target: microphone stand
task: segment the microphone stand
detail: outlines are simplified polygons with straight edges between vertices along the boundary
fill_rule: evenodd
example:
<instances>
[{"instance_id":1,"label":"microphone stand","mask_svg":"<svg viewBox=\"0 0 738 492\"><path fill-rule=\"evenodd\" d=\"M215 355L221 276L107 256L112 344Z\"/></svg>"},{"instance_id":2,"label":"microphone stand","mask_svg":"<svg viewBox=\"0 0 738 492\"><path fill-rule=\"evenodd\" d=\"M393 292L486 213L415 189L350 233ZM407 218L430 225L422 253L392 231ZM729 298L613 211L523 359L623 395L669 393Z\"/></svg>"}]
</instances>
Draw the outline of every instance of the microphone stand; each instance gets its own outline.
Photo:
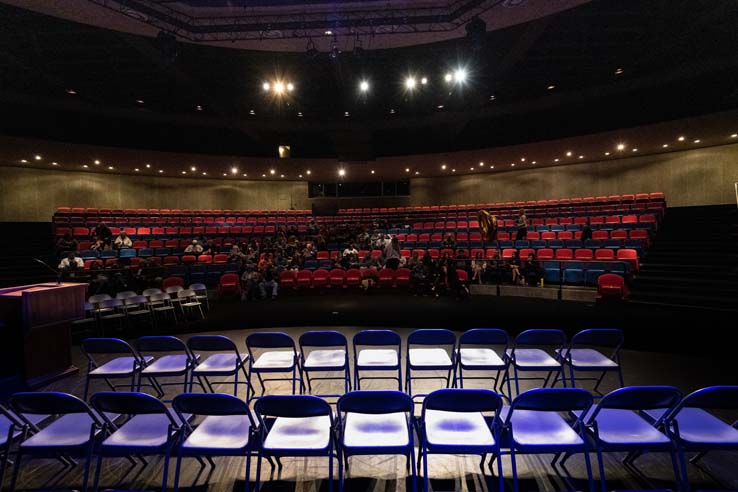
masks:
<instances>
[{"instance_id":1,"label":"microphone stand","mask_svg":"<svg viewBox=\"0 0 738 492\"><path fill-rule=\"evenodd\" d=\"M62 284L61 279L63 273L62 270L59 270L55 269L42 260L37 258L32 259L42 265L55 274L57 278L57 285L61 285Z\"/></svg>"}]
</instances>

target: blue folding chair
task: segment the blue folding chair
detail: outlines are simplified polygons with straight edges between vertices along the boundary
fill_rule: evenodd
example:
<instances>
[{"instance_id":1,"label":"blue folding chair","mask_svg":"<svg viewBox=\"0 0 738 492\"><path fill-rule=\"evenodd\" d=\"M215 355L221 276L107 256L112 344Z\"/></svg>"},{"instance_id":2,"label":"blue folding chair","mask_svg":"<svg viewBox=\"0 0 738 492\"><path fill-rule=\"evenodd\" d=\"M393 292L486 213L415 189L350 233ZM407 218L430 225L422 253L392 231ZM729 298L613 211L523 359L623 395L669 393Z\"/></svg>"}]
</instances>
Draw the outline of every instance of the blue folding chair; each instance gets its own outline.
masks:
<instances>
[{"instance_id":1,"label":"blue folding chair","mask_svg":"<svg viewBox=\"0 0 738 492\"><path fill-rule=\"evenodd\" d=\"M204 467L203 456L214 467L212 457L221 456L246 456L245 491L249 491L249 483L251 456L257 449L257 432L258 426L251 413L247 403L235 396L223 394L189 394L177 395L173 401L173 407L179 418L184 424L180 439L175 470L174 491L178 492L182 460L186 457L194 457ZM190 419L199 419L197 424L189 423Z\"/></svg>"},{"instance_id":2,"label":"blue folding chair","mask_svg":"<svg viewBox=\"0 0 738 492\"><path fill-rule=\"evenodd\" d=\"M590 380L597 381L592 392L599 393L599 387L608 372L616 372L619 379L620 387L624 386L624 382L620 358L620 351L625 338L621 329L586 329L575 334L570 343L566 348L557 351L557 359L569 367L571 386L576 387L575 371L580 372L601 372L600 377L580 377L579 380ZM596 348L609 348L609 354L604 354Z\"/></svg>"},{"instance_id":3,"label":"blue folding chair","mask_svg":"<svg viewBox=\"0 0 738 492\"><path fill-rule=\"evenodd\" d=\"M87 400L91 379L103 379L110 389L115 392L118 387L126 387L131 391L136 390L137 377L142 369L146 367L154 358L153 356L142 357L125 341L114 338L89 338L82 341L81 349L88 361L83 400ZM117 385L112 383L111 379L130 379L130 383L126 385ZM117 355L111 359L103 361L97 356Z\"/></svg>"},{"instance_id":4,"label":"blue folding chair","mask_svg":"<svg viewBox=\"0 0 738 492\"><path fill-rule=\"evenodd\" d=\"M10 402L13 412L21 417L26 424L16 454L10 490L15 492L23 457L37 457L46 458L63 456L72 458L76 457L84 459L83 480L81 490L87 492L92 456L98 434L102 431L104 424L103 419L82 400L72 395L56 392L43 392L35 393L21 392L12 396ZM26 415L36 415L53 416L53 421L29 437L30 429L36 427L27 419ZM62 458L66 463L73 466L75 462L68 458Z\"/></svg>"},{"instance_id":5,"label":"blue folding chair","mask_svg":"<svg viewBox=\"0 0 738 492\"><path fill-rule=\"evenodd\" d=\"M163 398L166 393L163 387L182 384L184 393L188 390L189 375L191 370L199 360L199 356L192 353L184 342L174 336L143 336L136 340L136 345L139 353L144 356L150 353L167 353L158 357L139 372L138 385L138 391L140 391L142 378L146 377L153 385L159 398ZM182 383L176 382L161 382L157 379L163 377L183 377Z\"/></svg>"},{"instance_id":6,"label":"blue folding chair","mask_svg":"<svg viewBox=\"0 0 738 492\"><path fill-rule=\"evenodd\" d=\"M512 395L510 388L510 367L512 367L515 384L516 395L520 395L519 380L543 380L543 387L547 386L552 374L557 374L551 383L552 387L561 378L562 384L566 387L566 380L563 370L563 366L555 357L557 350L561 350L566 342L566 336L563 331L555 329L533 329L524 331L517 336L513 348L506 350L506 361L508 365L503 380L508 386L508 395ZM544 377L525 377L519 376L519 372L544 372L548 374Z\"/></svg>"},{"instance_id":7,"label":"blue folding chair","mask_svg":"<svg viewBox=\"0 0 738 492\"><path fill-rule=\"evenodd\" d=\"M629 452L623 463L632 467L635 459L643 453L649 451L660 451L670 453L677 484L681 483L679 467L678 446L663 430L665 417L677 406L681 398L681 394L676 388L667 386L634 386L617 389L601 398L599 402L588 412L579 415L590 432L596 447L602 491L607 491L603 459L603 452ZM654 421L645 419L642 412L663 409L662 417Z\"/></svg>"},{"instance_id":8,"label":"blue folding chair","mask_svg":"<svg viewBox=\"0 0 738 492\"><path fill-rule=\"evenodd\" d=\"M519 489L516 458L516 454L555 454L550 464L554 467L561 454L566 453L561 462L562 467L567 458L574 453L583 453L584 457L590 491L594 491L594 485L586 433L581 416L590 409L593 401L592 397L586 390L574 388L537 388L518 395L513 401L505 417L502 431L505 442L504 447L509 448L515 492ZM564 412L578 412L574 422L569 422L560 414Z\"/></svg>"},{"instance_id":9,"label":"blue folding chair","mask_svg":"<svg viewBox=\"0 0 738 492\"><path fill-rule=\"evenodd\" d=\"M11 447L15 440L21 436L26 425L21 419L5 407L0 404L0 491L4 483L4 478L7 465L10 457Z\"/></svg>"},{"instance_id":10,"label":"blue folding chair","mask_svg":"<svg viewBox=\"0 0 738 492\"><path fill-rule=\"evenodd\" d=\"M247 336L246 344L249 355L249 365L248 376L249 387L254 388L251 379L255 373L260 383L263 395L266 389L264 383L268 381L290 381L292 385L292 392L293 396L298 391L302 393L303 385L302 374L294 341L287 334L279 332L256 332ZM261 373L292 373L289 378L263 378ZM260 352L257 358L256 349ZM299 381L299 388L295 387ZM256 398L255 391L252 398Z\"/></svg>"},{"instance_id":11,"label":"blue folding chair","mask_svg":"<svg viewBox=\"0 0 738 492\"><path fill-rule=\"evenodd\" d=\"M426 396L423 402L421 418L416 421L418 434L420 441L419 458L423 467L423 490L427 492L429 487L428 454L442 454L481 455L480 468L484 475L484 465L487 455L491 455L489 466L492 472L492 464L496 458L500 492L504 489L504 479L502 469L500 441L502 398L497 393L482 389L439 389Z\"/></svg>"},{"instance_id":12,"label":"blue folding chair","mask_svg":"<svg viewBox=\"0 0 738 492\"><path fill-rule=\"evenodd\" d=\"M402 392L402 373L400 361L401 347L401 337L396 332L389 330L363 330L354 335L352 343L354 359L354 387L359 390L362 379L389 379L396 380L398 384L398 390ZM397 377L391 376L361 376L360 371L376 372L381 371L397 371Z\"/></svg>"},{"instance_id":13,"label":"blue folding chair","mask_svg":"<svg viewBox=\"0 0 738 492\"><path fill-rule=\"evenodd\" d=\"M457 374L457 386L464 389L464 371L495 371L495 375L479 376L466 376L466 380L473 379L490 380L494 382L492 389L496 391L500 378L501 372L506 369L507 364L499 354L505 354L508 348L509 340L507 332L501 329L487 328L476 328L464 332L459 338L457 358L458 365Z\"/></svg>"},{"instance_id":14,"label":"blue folding chair","mask_svg":"<svg viewBox=\"0 0 738 492\"><path fill-rule=\"evenodd\" d=\"M98 457L94 482L94 490L98 491L103 457L126 457L130 459L137 455L146 466L144 455L158 455L164 457L162 477L162 492L166 492L170 457L179 437L184 422L173 412L169 410L161 401L148 394L136 392L98 392L91 397L91 404L100 414L104 415L104 439L97 448ZM126 419L123 423L117 425L105 415L110 413L124 415Z\"/></svg>"},{"instance_id":15,"label":"blue folding chair","mask_svg":"<svg viewBox=\"0 0 738 492\"><path fill-rule=\"evenodd\" d=\"M334 450L333 430L334 426L332 409L327 402L318 397L310 395L267 395L256 400L254 410L259 420L260 443L257 460L256 491L260 491L261 458L292 456L298 457L317 456L326 456L329 461L328 491L333 492L333 459L340 459Z\"/></svg>"},{"instance_id":16,"label":"blue folding chair","mask_svg":"<svg viewBox=\"0 0 738 492\"><path fill-rule=\"evenodd\" d=\"M663 409L644 412L656 422L663 420L664 427L676 442L678 447L683 489L689 491L689 482L685 452L696 452L695 456L688 461L692 464L697 465L700 459L708 452L712 450L738 450L738 420L728 423L707 410L738 410L738 386L713 386L698 390L688 395L672 410L665 415Z\"/></svg>"},{"instance_id":17,"label":"blue folding chair","mask_svg":"<svg viewBox=\"0 0 738 492\"><path fill-rule=\"evenodd\" d=\"M452 372L455 367L456 349L456 335L452 331L445 329L420 329L412 332L408 337L406 351L406 391L413 398L426 395L422 394L412 395L412 379L445 379L447 389L452 383ZM436 374L429 376L412 376L412 370L417 372L442 371L448 371L445 378ZM421 346L414 349L413 346Z\"/></svg>"},{"instance_id":18,"label":"blue folding chair","mask_svg":"<svg viewBox=\"0 0 738 492\"><path fill-rule=\"evenodd\" d=\"M407 459L407 470L411 473L412 491L417 490L413 430L414 403L407 394L397 391L355 391L342 396L337 403L337 421L336 426L339 473L339 491L343 491L344 481L344 461L348 470L349 457L359 455L404 455Z\"/></svg>"},{"instance_id":19,"label":"blue folding chair","mask_svg":"<svg viewBox=\"0 0 738 492\"><path fill-rule=\"evenodd\" d=\"M312 380L344 380L344 391L340 394L325 394L317 396L330 397L337 397L351 390L350 372L349 367L347 338L337 331L309 331L302 334L299 339L300 353L300 363L306 382L308 391L312 393ZM335 376L311 377L310 372L342 372L343 376Z\"/></svg>"},{"instance_id":20,"label":"blue folding chair","mask_svg":"<svg viewBox=\"0 0 738 492\"><path fill-rule=\"evenodd\" d=\"M209 352L205 359L193 365L191 370L189 391L192 392L194 382L196 377L203 390L212 393L216 393L213 384L233 384L233 395L238 396L238 384L246 385L247 393L247 400L250 393L248 374L246 370L246 364L248 360L248 355L240 353L235 343L229 337L218 335L192 336L186 343L190 353L197 353L202 356L202 352ZM232 376L234 381L210 381L209 377L227 377ZM239 382L239 373L243 374L244 380Z\"/></svg>"}]
</instances>

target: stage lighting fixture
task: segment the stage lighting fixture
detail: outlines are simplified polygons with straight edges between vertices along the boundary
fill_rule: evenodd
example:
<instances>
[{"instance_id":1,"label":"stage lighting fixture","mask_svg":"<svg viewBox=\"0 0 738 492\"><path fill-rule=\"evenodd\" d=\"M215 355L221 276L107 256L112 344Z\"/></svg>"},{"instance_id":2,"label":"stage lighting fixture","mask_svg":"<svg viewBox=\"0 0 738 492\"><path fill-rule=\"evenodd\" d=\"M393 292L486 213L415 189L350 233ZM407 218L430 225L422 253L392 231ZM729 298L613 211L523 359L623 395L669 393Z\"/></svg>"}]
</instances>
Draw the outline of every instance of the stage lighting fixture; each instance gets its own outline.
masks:
<instances>
[{"instance_id":1,"label":"stage lighting fixture","mask_svg":"<svg viewBox=\"0 0 738 492\"><path fill-rule=\"evenodd\" d=\"M454 73L454 78L456 83L464 83L466 80L467 74L465 69L461 68L458 68Z\"/></svg>"},{"instance_id":2,"label":"stage lighting fixture","mask_svg":"<svg viewBox=\"0 0 738 492\"><path fill-rule=\"evenodd\" d=\"M311 175L311 171L309 170L307 170L306 173L307 175Z\"/></svg>"},{"instance_id":3,"label":"stage lighting fixture","mask_svg":"<svg viewBox=\"0 0 738 492\"><path fill-rule=\"evenodd\" d=\"M446 73L444 77L444 80L448 83L452 82L454 77L452 73L448 72L450 73Z\"/></svg>"},{"instance_id":4,"label":"stage lighting fixture","mask_svg":"<svg viewBox=\"0 0 738 492\"><path fill-rule=\"evenodd\" d=\"M367 92L369 89L369 85L368 81L364 80L362 82L361 80L359 87L361 92Z\"/></svg>"},{"instance_id":5,"label":"stage lighting fixture","mask_svg":"<svg viewBox=\"0 0 738 492\"><path fill-rule=\"evenodd\" d=\"M617 150L621 151L625 149L625 145L622 143L621 143L617 145Z\"/></svg>"},{"instance_id":6,"label":"stage lighting fixture","mask_svg":"<svg viewBox=\"0 0 738 492\"><path fill-rule=\"evenodd\" d=\"M416 81L415 78L411 77L407 77L405 81L405 87L410 90L414 89L416 85Z\"/></svg>"},{"instance_id":7,"label":"stage lighting fixture","mask_svg":"<svg viewBox=\"0 0 738 492\"><path fill-rule=\"evenodd\" d=\"M196 166L191 166L191 168L190 168L192 172L195 172L197 170Z\"/></svg>"},{"instance_id":8,"label":"stage lighting fixture","mask_svg":"<svg viewBox=\"0 0 738 492\"><path fill-rule=\"evenodd\" d=\"M338 174L340 177L344 177L346 174L346 173L345 169L342 168L338 170Z\"/></svg>"},{"instance_id":9,"label":"stage lighting fixture","mask_svg":"<svg viewBox=\"0 0 738 492\"><path fill-rule=\"evenodd\" d=\"M234 175L238 174L238 168L236 167L232 167L231 169L231 173Z\"/></svg>"},{"instance_id":10,"label":"stage lighting fixture","mask_svg":"<svg viewBox=\"0 0 738 492\"><path fill-rule=\"evenodd\" d=\"M42 156L40 155L35 155L34 157L35 161L36 159L37 161L42 159Z\"/></svg>"},{"instance_id":11,"label":"stage lighting fixture","mask_svg":"<svg viewBox=\"0 0 738 492\"><path fill-rule=\"evenodd\" d=\"M270 169L270 171L269 171L271 175L275 175L276 174L276 170L274 169Z\"/></svg>"},{"instance_id":12,"label":"stage lighting fixture","mask_svg":"<svg viewBox=\"0 0 738 492\"><path fill-rule=\"evenodd\" d=\"M270 85L268 82L264 82L262 85L262 90L266 92L269 91L271 86Z\"/></svg>"},{"instance_id":13,"label":"stage lighting fixture","mask_svg":"<svg viewBox=\"0 0 738 492\"><path fill-rule=\"evenodd\" d=\"M421 83L422 85L426 85L428 81L427 77L422 77L421 79Z\"/></svg>"},{"instance_id":14,"label":"stage lighting fixture","mask_svg":"<svg viewBox=\"0 0 738 492\"><path fill-rule=\"evenodd\" d=\"M291 154L291 147L287 145L282 145L278 146L278 154L279 158L290 158Z\"/></svg>"},{"instance_id":15,"label":"stage lighting fixture","mask_svg":"<svg viewBox=\"0 0 738 492\"><path fill-rule=\"evenodd\" d=\"M294 86L291 82L287 84L287 89L290 93L291 92L294 90Z\"/></svg>"},{"instance_id":16,"label":"stage lighting fixture","mask_svg":"<svg viewBox=\"0 0 738 492\"><path fill-rule=\"evenodd\" d=\"M284 84L281 82L276 82L274 85L274 92L279 95L280 94L281 94L284 92L285 88Z\"/></svg>"}]
</instances>

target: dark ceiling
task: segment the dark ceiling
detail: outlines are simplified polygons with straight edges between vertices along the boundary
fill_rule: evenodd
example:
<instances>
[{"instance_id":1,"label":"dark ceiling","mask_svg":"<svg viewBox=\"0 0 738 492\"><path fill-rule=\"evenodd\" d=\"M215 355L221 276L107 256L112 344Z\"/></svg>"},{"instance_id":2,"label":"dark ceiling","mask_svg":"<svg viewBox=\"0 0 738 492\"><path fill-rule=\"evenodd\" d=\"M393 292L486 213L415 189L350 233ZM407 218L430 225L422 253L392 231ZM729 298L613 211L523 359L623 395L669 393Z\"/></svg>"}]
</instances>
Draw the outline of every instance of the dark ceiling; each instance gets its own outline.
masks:
<instances>
[{"instance_id":1,"label":"dark ceiling","mask_svg":"<svg viewBox=\"0 0 738 492\"><path fill-rule=\"evenodd\" d=\"M178 42L176 58L157 40L79 24L0 4L0 133L82 143L198 153L261 156L273 156L279 143L291 144L293 157L337 157L353 161L383 156L485 148L573 136L738 108L738 3L731 1L699 0L656 0L616 1L600 0L522 25L488 33L480 44L464 39L390 50L358 50L345 46L335 59L325 52L311 58L305 54L242 51ZM291 97L278 100L262 92L261 84L276 77L292 81L296 88ZM449 88L442 75L458 66L468 67L468 84ZM428 84L409 94L401 83L409 74L428 77ZM365 98L359 95L358 84L363 77L370 81L371 91Z\"/></svg>"}]
</instances>

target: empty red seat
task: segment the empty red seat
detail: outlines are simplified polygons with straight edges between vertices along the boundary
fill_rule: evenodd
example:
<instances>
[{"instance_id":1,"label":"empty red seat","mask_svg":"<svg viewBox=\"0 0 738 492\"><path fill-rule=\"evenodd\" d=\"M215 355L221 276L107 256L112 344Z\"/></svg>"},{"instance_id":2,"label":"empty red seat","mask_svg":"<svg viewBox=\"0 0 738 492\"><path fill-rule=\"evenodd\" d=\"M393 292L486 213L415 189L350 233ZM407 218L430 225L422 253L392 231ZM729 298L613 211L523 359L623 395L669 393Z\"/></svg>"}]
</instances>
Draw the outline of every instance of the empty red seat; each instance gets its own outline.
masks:
<instances>
[{"instance_id":1,"label":"empty red seat","mask_svg":"<svg viewBox=\"0 0 738 492\"><path fill-rule=\"evenodd\" d=\"M548 231L541 233L541 236L540 236L542 240L555 240L556 238L556 234L555 232Z\"/></svg>"},{"instance_id":2,"label":"empty red seat","mask_svg":"<svg viewBox=\"0 0 738 492\"><path fill-rule=\"evenodd\" d=\"M149 243L149 248L160 248L164 247L164 241L160 240L151 240Z\"/></svg>"},{"instance_id":3,"label":"empty red seat","mask_svg":"<svg viewBox=\"0 0 738 492\"><path fill-rule=\"evenodd\" d=\"M620 217L618 216L607 216L605 219L605 223L608 224L619 224L620 222Z\"/></svg>"},{"instance_id":4,"label":"empty red seat","mask_svg":"<svg viewBox=\"0 0 738 492\"><path fill-rule=\"evenodd\" d=\"M622 217L621 223L626 224L638 223L638 217L635 215L626 215Z\"/></svg>"},{"instance_id":5,"label":"empty red seat","mask_svg":"<svg viewBox=\"0 0 738 492\"><path fill-rule=\"evenodd\" d=\"M312 282L313 274L310 270L299 270L296 275L296 286L300 288L305 288L310 287Z\"/></svg>"},{"instance_id":6,"label":"empty red seat","mask_svg":"<svg viewBox=\"0 0 738 492\"><path fill-rule=\"evenodd\" d=\"M575 250L575 259L578 260L583 261L592 260L594 255L593 254L592 250L588 249L579 249Z\"/></svg>"},{"instance_id":7,"label":"empty red seat","mask_svg":"<svg viewBox=\"0 0 738 492\"><path fill-rule=\"evenodd\" d=\"M335 268L330 271L329 281L330 287L343 287L345 282L346 273L347 272L339 268Z\"/></svg>"},{"instance_id":8,"label":"empty red seat","mask_svg":"<svg viewBox=\"0 0 738 492\"><path fill-rule=\"evenodd\" d=\"M208 255L204 254L203 255L199 255L197 259L197 262L203 264L210 264L214 261L212 255Z\"/></svg>"},{"instance_id":9,"label":"empty red seat","mask_svg":"<svg viewBox=\"0 0 738 492\"><path fill-rule=\"evenodd\" d=\"M541 233L534 231L532 231L527 233L527 240L537 240L541 239L540 234Z\"/></svg>"},{"instance_id":10,"label":"empty red seat","mask_svg":"<svg viewBox=\"0 0 738 492\"><path fill-rule=\"evenodd\" d=\"M220 277L217 291L219 298L223 296L228 295L240 296L241 292L240 281L238 275L234 273L226 273Z\"/></svg>"},{"instance_id":11,"label":"empty red seat","mask_svg":"<svg viewBox=\"0 0 738 492\"><path fill-rule=\"evenodd\" d=\"M540 261L541 260L552 260L554 257L554 250L549 248L542 248L537 250L536 258Z\"/></svg>"},{"instance_id":12,"label":"empty red seat","mask_svg":"<svg viewBox=\"0 0 738 492\"><path fill-rule=\"evenodd\" d=\"M136 240L138 241L133 241L132 246L135 249L140 249L147 248L148 246L148 242L144 240Z\"/></svg>"},{"instance_id":13,"label":"empty red seat","mask_svg":"<svg viewBox=\"0 0 738 492\"><path fill-rule=\"evenodd\" d=\"M636 249L622 248L617 251L617 259L626 261L630 266L632 271L639 271L639 259Z\"/></svg>"},{"instance_id":14,"label":"empty red seat","mask_svg":"<svg viewBox=\"0 0 738 492\"><path fill-rule=\"evenodd\" d=\"M504 248L502 252L502 259L506 259L507 260L513 258L514 254L517 253L517 250L513 248Z\"/></svg>"},{"instance_id":15,"label":"empty red seat","mask_svg":"<svg viewBox=\"0 0 738 492\"><path fill-rule=\"evenodd\" d=\"M165 256L163 262L164 266L171 265L175 265L179 264L179 258L176 256Z\"/></svg>"},{"instance_id":16,"label":"empty red seat","mask_svg":"<svg viewBox=\"0 0 738 492\"><path fill-rule=\"evenodd\" d=\"M573 233L570 231L561 231L557 233L557 239L562 240L572 240L573 238Z\"/></svg>"},{"instance_id":17,"label":"empty red seat","mask_svg":"<svg viewBox=\"0 0 738 492\"><path fill-rule=\"evenodd\" d=\"M391 287L394 285L395 277L395 270L386 268L379 271L379 278L378 285L384 287Z\"/></svg>"},{"instance_id":18,"label":"empty red seat","mask_svg":"<svg viewBox=\"0 0 738 492\"><path fill-rule=\"evenodd\" d=\"M395 280L396 286L401 287L410 286L410 277L411 271L407 268L397 268L395 275Z\"/></svg>"},{"instance_id":19,"label":"empty red seat","mask_svg":"<svg viewBox=\"0 0 738 492\"><path fill-rule=\"evenodd\" d=\"M213 256L212 262L216 264L220 264L227 263L228 259L228 255L226 254L217 254Z\"/></svg>"},{"instance_id":20,"label":"empty red seat","mask_svg":"<svg viewBox=\"0 0 738 492\"><path fill-rule=\"evenodd\" d=\"M537 250L530 248L523 248L519 250L519 257L522 261L523 260L527 259L530 254L531 256L531 254L535 256L535 251Z\"/></svg>"},{"instance_id":21,"label":"empty red seat","mask_svg":"<svg viewBox=\"0 0 738 492\"><path fill-rule=\"evenodd\" d=\"M614 250L601 248L596 250L595 251L595 259L600 261L615 260L615 255Z\"/></svg>"},{"instance_id":22,"label":"empty red seat","mask_svg":"<svg viewBox=\"0 0 738 492\"><path fill-rule=\"evenodd\" d=\"M619 275L610 273L606 273L599 276L597 280L598 290L598 300L611 301L619 301L625 299L628 294L624 279Z\"/></svg>"},{"instance_id":23,"label":"empty red seat","mask_svg":"<svg viewBox=\"0 0 738 492\"><path fill-rule=\"evenodd\" d=\"M605 240L609 239L609 235L608 231L602 230L596 230L592 232L592 239L597 240Z\"/></svg>"},{"instance_id":24,"label":"empty red seat","mask_svg":"<svg viewBox=\"0 0 738 492\"><path fill-rule=\"evenodd\" d=\"M325 260L329 259L329 252L327 251L318 251L316 257L317 260Z\"/></svg>"},{"instance_id":25,"label":"empty red seat","mask_svg":"<svg viewBox=\"0 0 738 492\"><path fill-rule=\"evenodd\" d=\"M356 287L360 285L362 277L360 269L350 269L346 271L345 282L346 287Z\"/></svg>"},{"instance_id":26,"label":"empty red seat","mask_svg":"<svg viewBox=\"0 0 738 492\"><path fill-rule=\"evenodd\" d=\"M296 284L296 280L297 272L293 270L285 270L280 273L279 282L282 289L294 288Z\"/></svg>"},{"instance_id":27,"label":"empty red seat","mask_svg":"<svg viewBox=\"0 0 738 492\"><path fill-rule=\"evenodd\" d=\"M555 255L555 259L558 260L572 260L573 258L573 253L572 249L568 248L561 248L556 250Z\"/></svg>"},{"instance_id":28,"label":"empty red seat","mask_svg":"<svg viewBox=\"0 0 738 492\"><path fill-rule=\"evenodd\" d=\"M313 272L312 281L312 287L316 288L327 287L329 282L329 277L330 275L328 271L324 269L318 269Z\"/></svg>"},{"instance_id":29,"label":"empty red seat","mask_svg":"<svg viewBox=\"0 0 738 492\"><path fill-rule=\"evenodd\" d=\"M196 257L193 255L184 255L183 257L182 255L181 262L184 264L194 264L196 261Z\"/></svg>"},{"instance_id":30,"label":"empty red seat","mask_svg":"<svg viewBox=\"0 0 738 492\"><path fill-rule=\"evenodd\" d=\"M624 240L628 238L628 233L626 230L618 229L619 230L614 230L610 232L610 239L619 240Z\"/></svg>"}]
</instances>

